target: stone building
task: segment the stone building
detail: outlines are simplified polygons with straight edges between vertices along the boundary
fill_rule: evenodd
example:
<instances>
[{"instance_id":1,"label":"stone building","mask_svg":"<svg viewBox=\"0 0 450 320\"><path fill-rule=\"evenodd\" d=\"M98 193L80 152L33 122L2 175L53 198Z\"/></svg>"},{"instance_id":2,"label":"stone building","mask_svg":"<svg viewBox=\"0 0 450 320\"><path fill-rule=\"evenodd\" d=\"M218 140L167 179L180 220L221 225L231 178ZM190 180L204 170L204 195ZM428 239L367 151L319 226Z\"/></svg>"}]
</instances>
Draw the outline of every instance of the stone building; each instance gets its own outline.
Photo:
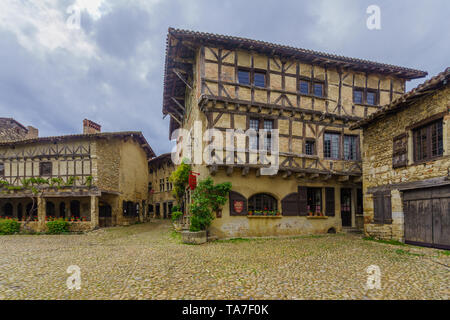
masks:
<instances>
[{"instance_id":1,"label":"stone building","mask_svg":"<svg viewBox=\"0 0 450 320\"><path fill-rule=\"evenodd\" d=\"M167 40L164 83L163 114L170 116L170 133L186 146L185 150L179 150L179 158L183 157L193 149L190 139L182 140L175 130L184 129L194 135L212 128L224 134L229 129L247 131L254 128L258 134L245 138L244 147L231 140L230 145L242 149L231 154L224 149L214 148L214 162L193 165L193 170L200 173L200 180L211 175L216 183L230 181L233 186L229 201L213 222L210 230L213 235L220 237L256 236L336 232L344 227L355 228L363 226L363 214L359 131L352 131L348 127L405 94L405 81L426 76L426 72L358 59L345 57L242 38L174 29L169 29ZM250 162L250 149L269 149L268 158L272 155L270 146L276 143L274 133L277 128L279 132L279 157L273 161L278 161L279 169L276 175L263 175L263 169L267 166L262 157ZM280 212L279 216L259 216L260 211ZM202 149L213 140L207 137L206 141L201 141Z\"/></svg>"},{"instance_id":2,"label":"stone building","mask_svg":"<svg viewBox=\"0 0 450 320\"><path fill-rule=\"evenodd\" d=\"M351 127L355 129L363 129L363 178L364 200L364 228L367 235L385 239L393 239L412 244L450 249L450 72L449 67L445 71L432 78Z\"/></svg>"},{"instance_id":3,"label":"stone building","mask_svg":"<svg viewBox=\"0 0 450 320\"><path fill-rule=\"evenodd\" d=\"M9 141L13 141L25 139L29 139L38 137L38 129L31 126L26 127L14 119L10 118L0 118L0 142Z\"/></svg>"},{"instance_id":4,"label":"stone building","mask_svg":"<svg viewBox=\"0 0 450 320\"><path fill-rule=\"evenodd\" d=\"M0 193L0 215L25 220L30 214L36 217L29 223L35 230L45 230L45 221L54 218L66 218L79 221L71 223L71 230L84 230L104 226L129 224L144 219L147 213L148 189L148 160L156 156L141 132L100 132L100 125L85 119L83 134L35 138L0 143L0 180L5 181L12 187ZM39 191L37 199L37 207L33 212L32 195L28 188L22 188L24 179L41 178L48 179L49 184L36 186Z\"/></svg>"},{"instance_id":5,"label":"stone building","mask_svg":"<svg viewBox=\"0 0 450 320\"><path fill-rule=\"evenodd\" d=\"M149 198L149 215L158 218L167 218L171 217L172 207L177 203L172 193L173 186L169 179L170 176L175 169L175 166L172 161L170 152L154 158L149 161L149 191L150 189Z\"/></svg>"}]
</instances>

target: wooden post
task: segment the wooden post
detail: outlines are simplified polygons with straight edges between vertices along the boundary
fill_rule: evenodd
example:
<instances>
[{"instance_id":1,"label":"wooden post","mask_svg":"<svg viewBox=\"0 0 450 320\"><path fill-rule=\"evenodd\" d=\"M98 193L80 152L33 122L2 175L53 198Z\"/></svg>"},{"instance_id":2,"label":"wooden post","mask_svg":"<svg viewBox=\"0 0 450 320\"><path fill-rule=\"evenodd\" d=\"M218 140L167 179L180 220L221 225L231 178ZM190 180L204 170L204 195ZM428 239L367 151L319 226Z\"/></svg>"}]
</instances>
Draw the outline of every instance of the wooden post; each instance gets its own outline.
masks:
<instances>
[{"instance_id":1,"label":"wooden post","mask_svg":"<svg viewBox=\"0 0 450 320\"><path fill-rule=\"evenodd\" d=\"M99 224L99 214L98 197L96 196L91 196L90 207L91 225L92 229L98 228Z\"/></svg>"}]
</instances>

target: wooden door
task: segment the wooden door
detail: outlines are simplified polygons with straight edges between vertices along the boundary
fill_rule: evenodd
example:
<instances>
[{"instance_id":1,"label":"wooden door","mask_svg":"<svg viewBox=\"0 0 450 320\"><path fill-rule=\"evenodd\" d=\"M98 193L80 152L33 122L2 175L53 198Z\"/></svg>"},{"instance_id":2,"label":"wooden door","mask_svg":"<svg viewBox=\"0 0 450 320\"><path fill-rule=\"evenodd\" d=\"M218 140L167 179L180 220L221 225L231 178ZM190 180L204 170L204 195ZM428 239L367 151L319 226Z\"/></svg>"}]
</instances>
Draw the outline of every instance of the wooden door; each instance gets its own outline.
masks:
<instances>
[{"instance_id":1,"label":"wooden door","mask_svg":"<svg viewBox=\"0 0 450 320\"><path fill-rule=\"evenodd\" d=\"M351 189L347 188L342 188L341 191L341 214L342 226L346 226L351 227L352 225L352 206Z\"/></svg>"},{"instance_id":2,"label":"wooden door","mask_svg":"<svg viewBox=\"0 0 450 320\"><path fill-rule=\"evenodd\" d=\"M403 195L405 231L405 242L411 244L441 248L450 249L450 185L445 187L420 189L405 191Z\"/></svg>"}]
</instances>

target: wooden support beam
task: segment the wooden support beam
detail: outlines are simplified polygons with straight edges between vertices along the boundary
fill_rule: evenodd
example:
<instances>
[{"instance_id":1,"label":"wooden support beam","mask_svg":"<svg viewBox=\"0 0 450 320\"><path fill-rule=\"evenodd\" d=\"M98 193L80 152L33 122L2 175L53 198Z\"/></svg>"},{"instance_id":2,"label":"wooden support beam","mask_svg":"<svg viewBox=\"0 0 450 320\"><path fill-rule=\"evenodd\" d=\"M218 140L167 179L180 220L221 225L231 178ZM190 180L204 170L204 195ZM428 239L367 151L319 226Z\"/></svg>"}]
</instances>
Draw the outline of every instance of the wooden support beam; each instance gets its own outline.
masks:
<instances>
[{"instance_id":1,"label":"wooden support beam","mask_svg":"<svg viewBox=\"0 0 450 320\"><path fill-rule=\"evenodd\" d=\"M326 174L328 175L324 175L322 179L325 181L326 181L332 178L332 175L330 174Z\"/></svg>"},{"instance_id":2,"label":"wooden support beam","mask_svg":"<svg viewBox=\"0 0 450 320\"><path fill-rule=\"evenodd\" d=\"M282 176L285 180L286 179L291 176L292 172L290 170L286 171L285 174L284 172Z\"/></svg>"},{"instance_id":3,"label":"wooden support beam","mask_svg":"<svg viewBox=\"0 0 450 320\"><path fill-rule=\"evenodd\" d=\"M187 80L185 80L183 76L178 72L178 70L173 69L173 71L181 81L185 83L187 87L189 87L190 90L192 90L192 87L188 84Z\"/></svg>"},{"instance_id":4,"label":"wooden support beam","mask_svg":"<svg viewBox=\"0 0 450 320\"><path fill-rule=\"evenodd\" d=\"M312 174L307 178L311 179L315 179L319 177L320 175L316 173Z\"/></svg>"},{"instance_id":5,"label":"wooden support beam","mask_svg":"<svg viewBox=\"0 0 450 320\"><path fill-rule=\"evenodd\" d=\"M233 172L234 169L233 166L228 166L226 170L226 172L227 176L231 176Z\"/></svg>"},{"instance_id":6,"label":"wooden support beam","mask_svg":"<svg viewBox=\"0 0 450 320\"><path fill-rule=\"evenodd\" d=\"M209 171L212 176L213 176L217 173L218 169L218 166L217 165L213 165L209 167Z\"/></svg>"},{"instance_id":7,"label":"wooden support beam","mask_svg":"<svg viewBox=\"0 0 450 320\"><path fill-rule=\"evenodd\" d=\"M354 177L353 182L357 183L361 183L362 181L362 176L357 176L359 177Z\"/></svg>"},{"instance_id":8,"label":"wooden support beam","mask_svg":"<svg viewBox=\"0 0 450 320\"><path fill-rule=\"evenodd\" d=\"M347 174L346 176L342 176L338 178L338 181L343 182L348 181L349 180L349 176Z\"/></svg>"},{"instance_id":9,"label":"wooden support beam","mask_svg":"<svg viewBox=\"0 0 450 320\"><path fill-rule=\"evenodd\" d=\"M257 169L255 173L256 177L260 177L261 175L261 169Z\"/></svg>"},{"instance_id":10,"label":"wooden support beam","mask_svg":"<svg viewBox=\"0 0 450 320\"><path fill-rule=\"evenodd\" d=\"M177 104L178 108L179 106L185 113L185 107L173 97L170 98Z\"/></svg>"},{"instance_id":11,"label":"wooden support beam","mask_svg":"<svg viewBox=\"0 0 450 320\"><path fill-rule=\"evenodd\" d=\"M172 113L170 112L166 112L181 126L182 126L182 122Z\"/></svg>"},{"instance_id":12,"label":"wooden support beam","mask_svg":"<svg viewBox=\"0 0 450 320\"><path fill-rule=\"evenodd\" d=\"M304 173L297 173L296 176L297 180L298 179L305 177L306 174Z\"/></svg>"},{"instance_id":13,"label":"wooden support beam","mask_svg":"<svg viewBox=\"0 0 450 320\"><path fill-rule=\"evenodd\" d=\"M249 168L250 169L247 165L246 167L243 167L242 170L242 176L247 176L249 172Z\"/></svg>"}]
</instances>

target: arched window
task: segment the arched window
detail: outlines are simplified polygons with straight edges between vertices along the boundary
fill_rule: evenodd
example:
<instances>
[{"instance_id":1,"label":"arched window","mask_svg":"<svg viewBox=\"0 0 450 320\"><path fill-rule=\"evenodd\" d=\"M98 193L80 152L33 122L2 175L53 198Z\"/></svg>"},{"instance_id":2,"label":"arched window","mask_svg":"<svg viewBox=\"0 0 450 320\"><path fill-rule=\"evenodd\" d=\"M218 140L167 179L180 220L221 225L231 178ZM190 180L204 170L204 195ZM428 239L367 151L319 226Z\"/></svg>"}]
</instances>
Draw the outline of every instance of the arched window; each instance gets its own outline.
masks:
<instances>
[{"instance_id":1,"label":"arched window","mask_svg":"<svg viewBox=\"0 0 450 320\"><path fill-rule=\"evenodd\" d=\"M71 216L74 217L80 217L80 202L77 200L73 200L70 202L70 206Z\"/></svg>"},{"instance_id":2,"label":"arched window","mask_svg":"<svg viewBox=\"0 0 450 320\"><path fill-rule=\"evenodd\" d=\"M56 212L54 203L49 201L47 201L46 204L46 216L49 217L49 216L54 217Z\"/></svg>"},{"instance_id":3,"label":"arched window","mask_svg":"<svg viewBox=\"0 0 450 320\"><path fill-rule=\"evenodd\" d=\"M248 201L248 210L251 211L263 211L268 210L270 211L277 210L277 201L273 196L266 194L260 193L262 194L257 194L252 196Z\"/></svg>"},{"instance_id":4,"label":"arched window","mask_svg":"<svg viewBox=\"0 0 450 320\"><path fill-rule=\"evenodd\" d=\"M11 203L6 203L3 207L3 215L7 217L12 217L13 215L13 207Z\"/></svg>"}]
</instances>

